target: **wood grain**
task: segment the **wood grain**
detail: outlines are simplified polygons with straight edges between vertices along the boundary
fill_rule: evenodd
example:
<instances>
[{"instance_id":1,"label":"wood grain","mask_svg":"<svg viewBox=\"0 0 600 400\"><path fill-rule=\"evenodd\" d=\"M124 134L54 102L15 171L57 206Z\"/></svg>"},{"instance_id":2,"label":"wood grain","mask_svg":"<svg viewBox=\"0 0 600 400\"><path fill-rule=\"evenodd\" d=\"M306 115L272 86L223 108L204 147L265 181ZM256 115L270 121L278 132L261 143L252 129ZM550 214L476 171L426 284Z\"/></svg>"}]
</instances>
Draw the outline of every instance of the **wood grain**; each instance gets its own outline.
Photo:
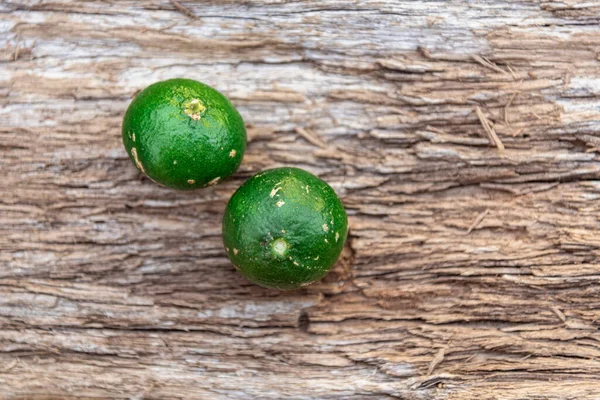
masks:
<instances>
[{"instance_id":1,"label":"wood grain","mask_svg":"<svg viewBox=\"0 0 600 400\"><path fill-rule=\"evenodd\" d=\"M600 390L600 262L600 159L600 2L567 0L314 1L21 1L0 2L0 201L0 398L388 399L596 399ZM303 167L326 179L342 197L350 216L350 236L343 257L324 281L293 293L281 293L259 288L240 277L225 257L220 237L221 216L228 198L243 181L261 169L283 165ZM159 187L140 175L128 159L120 140L121 117L133 95L151 82L174 77L191 77L215 86L231 97L248 124L249 146L242 167L232 179L202 191L183 193Z\"/></svg>"}]
</instances>

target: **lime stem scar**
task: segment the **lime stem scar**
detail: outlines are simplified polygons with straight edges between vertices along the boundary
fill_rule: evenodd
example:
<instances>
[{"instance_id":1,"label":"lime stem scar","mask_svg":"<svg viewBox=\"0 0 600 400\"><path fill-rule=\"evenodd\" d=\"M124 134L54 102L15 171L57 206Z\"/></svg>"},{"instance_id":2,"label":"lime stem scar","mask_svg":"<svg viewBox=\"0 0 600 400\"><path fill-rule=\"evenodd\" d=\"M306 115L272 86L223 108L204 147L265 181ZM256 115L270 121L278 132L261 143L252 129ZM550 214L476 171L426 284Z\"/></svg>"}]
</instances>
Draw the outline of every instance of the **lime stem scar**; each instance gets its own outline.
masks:
<instances>
[{"instance_id":1,"label":"lime stem scar","mask_svg":"<svg viewBox=\"0 0 600 400\"><path fill-rule=\"evenodd\" d=\"M284 239L281 238L274 240L271 246L272 251L278 256L282 257L286 254L289 247L288 243L284 240Z\"/></svg>"},{"instance_id":2,"label":"lime stem scar","mask_svg":"<svg viewBox=\"0 0 600 400\"><path fill-rule=\"evenodd\" d=\"M185 114L186 114L192 118L192 119L197 120L201 119L202 116L206 109L206 108L198 99L194 99L184 104L185 110Z\"/></svg>"}]
</instances>

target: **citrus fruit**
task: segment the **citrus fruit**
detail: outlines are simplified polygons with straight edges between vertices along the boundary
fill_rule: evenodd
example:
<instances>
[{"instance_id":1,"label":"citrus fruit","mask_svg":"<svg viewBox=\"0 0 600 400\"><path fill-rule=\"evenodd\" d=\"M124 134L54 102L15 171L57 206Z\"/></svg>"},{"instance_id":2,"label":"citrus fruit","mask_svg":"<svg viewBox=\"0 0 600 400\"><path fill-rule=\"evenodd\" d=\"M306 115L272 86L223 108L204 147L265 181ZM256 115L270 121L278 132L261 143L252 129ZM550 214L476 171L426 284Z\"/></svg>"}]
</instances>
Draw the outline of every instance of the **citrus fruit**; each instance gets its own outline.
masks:
<instances>
[{"instance_id":1,"label":"citrus fruit","mask_svg":"<svg viewBox=\"0 0 600 400\"><path fill-rule=\"evenodd\" d=\"M227 206L223 220L223 239L227 254L236 268L250 280L262 286L284 290L293 289L307 285L323 277L330 269L341 253L347 236L347 217L341 200L327 183L308 172L297 168L279 168L264 171L247 180L232 196Z\"/></svg>"},{"instance_id":2,"label":"citrus fruit","mask_svg":"<svg viewBox=\"0 0 600 400\"><path fill-rule=\"evenodd\" d=\"M216 90L200 82L189 79L172 79L155 83L142 90L132 101L125 114L122 127L122 136L125 147L134 165L153 181L172 188L183 190L193 189L215 184L233 174L240 165L246 146L246 133L243 119L235 108L225 96Z\"/></svg>"}]
</instances>

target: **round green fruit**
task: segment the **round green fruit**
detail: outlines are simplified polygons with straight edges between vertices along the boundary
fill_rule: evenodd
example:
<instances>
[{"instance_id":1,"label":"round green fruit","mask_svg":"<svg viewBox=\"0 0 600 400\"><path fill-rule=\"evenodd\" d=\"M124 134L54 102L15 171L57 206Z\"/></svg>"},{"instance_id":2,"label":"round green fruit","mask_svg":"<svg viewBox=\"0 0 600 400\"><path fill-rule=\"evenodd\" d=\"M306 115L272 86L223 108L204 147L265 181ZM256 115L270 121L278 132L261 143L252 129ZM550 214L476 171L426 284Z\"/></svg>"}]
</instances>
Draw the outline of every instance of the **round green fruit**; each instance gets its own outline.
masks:
<instances>
[{"instance_id":1,"label":"round green fruit","mask_svg":"<svg viewBox=\"0 0 600 400\"><path fill-rule=\"evenodd\" d=\"M246 133L243 119L235 108L225 96L216 90L202 83L188 79L173 79L155 83L142 90L132 101L125 114L122 127L122 136L125 147L132 161L137 168L152 180L162 185L181 190L188 190L215 184L233 174L240 165L246 146Z\"/></svg>"},{"instance_id":2,"label":"round green fruit","mask_svg":"<svg viewBox=\"0 0 600 400\"><path fill-rule=\"evenodd\" d=\"M323 277L339 257L346 239L348 226L346 213L340 199L328 184L310 173L297 168L278 168L264 171L247 180L232 196L225 211L223 222L223 240L228 256L236 268L251 281L265 287L287 290L305 286Z\"/></svg>"}]
</instances>

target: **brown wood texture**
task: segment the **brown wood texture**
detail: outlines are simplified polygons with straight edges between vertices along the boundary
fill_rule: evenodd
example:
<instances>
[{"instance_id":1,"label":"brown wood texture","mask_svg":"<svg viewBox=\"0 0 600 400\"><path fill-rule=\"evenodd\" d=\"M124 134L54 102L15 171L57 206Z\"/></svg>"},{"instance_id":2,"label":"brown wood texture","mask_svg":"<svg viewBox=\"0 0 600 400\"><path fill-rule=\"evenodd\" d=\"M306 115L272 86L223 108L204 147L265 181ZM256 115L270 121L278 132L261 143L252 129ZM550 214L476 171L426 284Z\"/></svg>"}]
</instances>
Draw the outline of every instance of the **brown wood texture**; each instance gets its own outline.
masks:
<instances>
[{"instance_id":1,"label":"brown wood texture","mask_svg":"<svg viewBox=\"0 0 600 400\"><path fill-rule=\"evenodd\" d=\"M0 221L0 398L12 398L401 399L597 399L600 394L600 221L600 2L567 0L305 1L5 1L0 2ZM245 179L262 169L284 165L303 167L326 179L342 197L349 213L350 235L342 259L322 282L295 292L282 293L257 287L238 275L227 259L220 238L221 216L228 198ZM234 177L212 188L184 193L161 188L139 174L128 159L120 139L121 117L133 95L148 84L172 77L190 77L211 84L230 96L248 123L249 146L242 166Z\"/></svg>"}]
</instances>

